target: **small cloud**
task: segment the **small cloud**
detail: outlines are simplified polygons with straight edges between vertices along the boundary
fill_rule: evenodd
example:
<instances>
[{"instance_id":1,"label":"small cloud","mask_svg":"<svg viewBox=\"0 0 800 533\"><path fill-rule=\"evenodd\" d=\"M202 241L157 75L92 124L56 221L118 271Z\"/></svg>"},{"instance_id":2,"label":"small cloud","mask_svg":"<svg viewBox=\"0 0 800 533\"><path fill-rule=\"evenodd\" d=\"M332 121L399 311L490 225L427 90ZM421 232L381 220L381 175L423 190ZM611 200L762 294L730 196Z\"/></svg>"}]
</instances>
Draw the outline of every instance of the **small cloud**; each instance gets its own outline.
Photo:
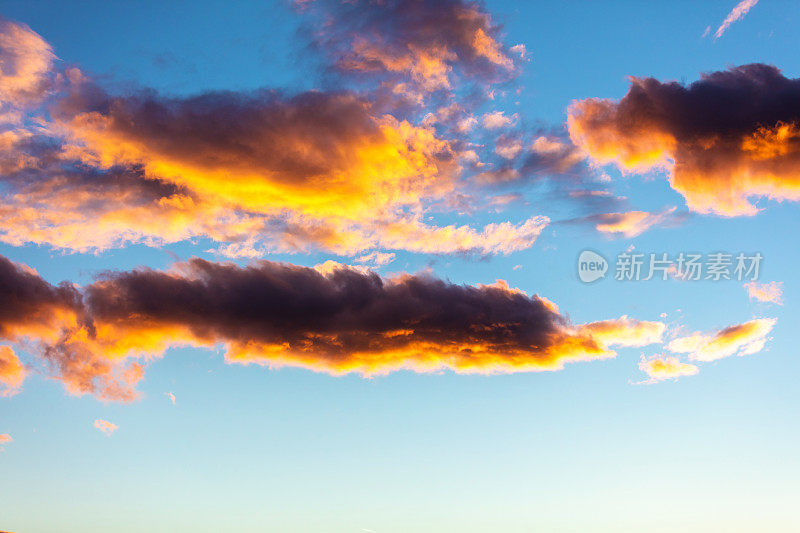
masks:
<instances>
[{"instance_id":1,"label":"small cloud","mask_svg":"<svg viewBox=\"0 0 800 533\"><path fill-rule=\"evenodd\" d=\"M768 339L767 336L774 326L777 320L762 318L730 326L718 331L709 333L694 333L688 336L677 338L671 341L666 348L672 353L688 353L691 360L707 362L716 360L735 355L739 356L750 355L760 352L764 347Z\"/></svg>"},{"instance_id":2,"label":"small cloud","mask_svg":"<svg viewBox=\"0 0 800 533\"><path fill-rule=\"evenodd\" d=\"M714 35L714 40L719 39L730 26L735 22L743 18L749 11L753 7L757 4L758 0L743 0L737 4L724 20L720 26L716 31Z\"/></svg>"},{"instance_id":3,"label":"small cloud","mask_svg":"<svg viewBox=\"0 0 800 533\"><path fill-rule=\"evenodd\" d=\"M94 427L104 433L105 435L110 437L118 428L117 425L105 420L99 419L94 421Z\"/></svg>"},{"instance_id":4,"label":"small cloud","mask_svg":"<svg viewBox=\"0 0 800 533\"><path fill-rule=\"evenodd\" d=\"M681 362L676 356L660 356L648 359L642 358L639 363L639 368L648 375L650 379L642 383L654 383L660 381L698 374L699 370L697 366L689 363Z\"/></svg>"},{"instance_id":5,"label":"small cloud","mask_svg":"<svg viewBox=\"0 0 800 533\"><path fill-rule=\"evenodd\" d=\"M521 140L512 136L501 135L497 140L495 144L495 153L504 158L510 160L515 158L522 151L523 147Z\"/></svg>"},{"instance_id":6,"label":"small cloud","mask_svg":"<svg viewBox=\"0 0 800 533\"><path fill-rule=\"evenodd\" d=\"M535 139L530 148L530 154L525 163L526 170L533 172L557 173L561 174L569 172L586 158L585 154L570 142L565 141L557 136L547 135L541 135Z\"/></svg>"},{"instance_id":7,"label":"small cloud","mask_svg":"<svg viewBox=\"0 0 800 533\"><path fill-rule=\"evenodd\" d=\"M513 266L512 270L517 271L522 269L523 267L524 266L520 264Z\"/></svg>"},{"instance_id":8,"label":"small cloud","mask_svg":"<svg viewBox=\"0 0 800 533\"><path fill-rule=\"evenodd\" d=\"M754 281L744 285L751 300L755 299L756 301L774 303L779 305L783 305L782 296L782 282L759 283Z\"/></svg>"},{"instance_id":9,"label":"small cloud","mask_svg":"<svg viewBox=\"0 0 800 533\"><path fill-rule=\"evenodd\" d=\"M513 53L518 55L522 59L527 59L528 53L525 44L518 44L510 47L509 51Z\"/></svg>"},{"instance_id":10,"label":"small cloud","mask_svg":"<svg viewBox=\"0 0 800 533\"><path fill-rule=\"evenodd\" d=\"M505 115L502 111L496 111L494 112L485 114L482 118L482 123L485 128L491 130L499 129L504 127L513 125L517 120L519 116L515 114L510 116Z\"/></svg>"},{"instance_id":11,"label":"small cloud","mask_svg":"<svg viewBox=\"0 0 800 533\"><path fill-rule=\"evenodd\" d=\"M0 434L0 451L3 451L2 445L7 444L13 441L12 437L8 434L6 433L4 434Z\"/></svg>"},{"instance_id":12,"label":"small cloud","mask_svg":"<svg viewBox=\"0 0 800 533\"><path fill-rule=\"evenodd\" d=\"M176 398L173 392L167 392L163 394L168 397L168 398L171 402L174 406L176 402Z\"/></svg>"},{"instance_id":13,"label":"small cloud","mask_svg":"<svg viewBox=\"0 0 800 533\"><path fill-rule=\"evenodd\" d=\"M641 211L633 211L617 213L608 213L594 216L596 223L595 227L600 232L614 236L622 236L630 238L640 235L652 227L673 220L676 209L677 208L673 207L656 213Z\"/></svg>"},{"instance_id":14,"label":"small cloud","mask_svg":"<svg viewBox=\"0 0 800 533\"><path fill-rule=\"evenodd\" d=\"M7 346L0 346L0 397L9 397L18 393L27 374L27 370L11 348Z\"/></svg>"},{"instance_id":15,"label":"small cloud","mask_svg":"<svg viewBox=\"0 0 800 533\"><path fill-rule=\"evenodd\" d=\"M366 254L355 259L355 261L362 264L369 263L375 266L384 266L394 261L396 254L376 251Z\"/></svg>"}]
</instances>

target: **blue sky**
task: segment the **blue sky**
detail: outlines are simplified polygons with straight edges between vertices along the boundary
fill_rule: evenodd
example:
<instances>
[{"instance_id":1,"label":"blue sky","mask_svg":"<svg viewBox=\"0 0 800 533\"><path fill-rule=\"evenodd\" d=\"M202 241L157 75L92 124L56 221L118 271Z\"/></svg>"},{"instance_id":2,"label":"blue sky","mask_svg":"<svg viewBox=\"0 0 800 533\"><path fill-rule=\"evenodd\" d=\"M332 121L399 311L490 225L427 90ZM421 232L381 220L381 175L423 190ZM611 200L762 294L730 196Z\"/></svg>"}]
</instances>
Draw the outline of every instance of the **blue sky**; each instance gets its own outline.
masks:
<instances>
[{"instance_id":1,"label":"blue sky","mask_svg":"<svg viewBox=\"0 0 800 533\"><path fill-rule=\"evenodd\" d=\"M32 235L25 243L11 242L4 221L0 255L33 268L47 284L68 281L88 288L107 271L128 272L143 266L162 272L192 257L244 266L260 260L312 267L328 260L351 266L368 250L396 254L389 264L364 263L387 280L400 273L434 276L454 285L492 284L497 280L553 302L571 327L626 317L664 327L659 342L610 344L617 356L595 361L569 362L556 371L518 372L503 366L467 375L445 362L430 372L331 375L329 360L303 365L256 356L245 365L226 362L225 351L236 339L215 338L212 348L176 338L165 352L144 356L146 371L133 401L104 398L94 387L72 392L41 356L33 335L3 338L29 371L22 387L0 399L0 432L14 439L0 446L0 529L11 531L294 531L301 532L512 531L796 531L800 524L795 511L799 476L795 341L798 204L789 192L749 197L761 211L754 216L725 216L691 207L692 192L670 185L671 167L640 170L602 161L590 144L574 146L565 125L570 104L590 98L622 99L630 89L629 76L691 84L704 74L750 63L774 64L787 79L800 76L796 53L799 6L789 2L762 0L718 39L712 37L735 3L520 3L493 1L467 7L488 15L504 54L515 44L525 44L526 59L514 58L514 74L493 85L482 78L489 67L459 57L451 63L458 80L450 90L423 93L424 106L381 109L367 119L380 121L384 112L421 129L424 115L455 101L479 124L464 138L444 124L435 133L459 152L473 148L491 169L504 163L491 147L501 135L519 136L526 149L539 136L584 152L569 172L550 171L480 187L473 178L482 170L464 166L453 190L473 196L469 208L452 207L451 196L426 197L421 220L435 227L524 222L537 214L550 218L534 242L509 252L450 248L442 253L421 252L416 242L394 247L379 239L347 252L314 242L298 252L273 247L272 234L261 237L258 257L229 257L218 251L225 242L208 234L152 243L128 242L78 251ZM305 92L354 91L374 104L380 87L419 83L406 72L377 71L372 79L334 68L324 46L311 46L319 26L318 13L281 2L173 2L168 4L19 2L4 1L2 17L27 26L53 48L53 74L76 68L111 97L135 99L146 88L166 101L214 91L280 90L286 97ZM782 303L752 299L741 281L615 281L612 268L617 254L630 250L643 253L760 252L764 258L758 283L779 282ZM668 342L698 332L725 337L726 328L761 319L777 319L759 353L704 360L698 354L670 351ZM678 217L654 224L633 237L599 231L596 217L635 211L658 213L674 207ZM583 249L596 250L611 262L611 275L593 284L580 283L575 262ZM643 373L639 362L671 355L699 369L697 375L654 377ZM56 105L71 88L55 88L25 112L58 123ZM627 198L615 204L583 204L570 198L566 190L607 190L607 197ZM519 116L508 130L479 129L482 115L495 110ZM347 26L336 2L320 2L335 22ZM129 166L158 163L154 148ZM485 200L504 194L519 195L506 206ZM95 428L96 419L118 426L109 436ZM79 235L99 234L100 222L88 221ZM147 319L138 315L127 326L135 333ZM342 34L333 34L327 49L342 45ZM3 131L19 131L30 126L11 122ZM11 201L14 191L4 180L1 192ZM740 185L722 182L720 196ZM794 179L791 168L774 180Z\"/></svg>"}]
</instances>

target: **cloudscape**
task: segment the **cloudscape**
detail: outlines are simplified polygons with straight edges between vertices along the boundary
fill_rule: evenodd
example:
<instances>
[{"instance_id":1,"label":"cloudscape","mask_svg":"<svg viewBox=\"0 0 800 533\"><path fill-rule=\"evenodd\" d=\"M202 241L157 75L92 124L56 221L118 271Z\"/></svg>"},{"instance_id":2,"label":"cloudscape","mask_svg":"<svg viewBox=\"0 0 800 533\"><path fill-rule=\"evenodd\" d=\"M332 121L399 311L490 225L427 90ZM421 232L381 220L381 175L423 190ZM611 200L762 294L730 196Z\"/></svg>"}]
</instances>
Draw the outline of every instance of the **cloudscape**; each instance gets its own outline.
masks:
<instances>
[{"instance_id":1,"label":"cloudscape","mask_svg":"<svg viewBox=\"0 0 800 533\"><path fill-rule=\"evenodd\" d=\"M788 4L746 0L737 4L613 4L443 0L278 0L235 4L211 1L188 4L9 2L0 9L0 530L20 532L253 531L341 532L628 531L796 531L798 478L794 324L800 319L793 304L800 254L794 244L800 206L800 72L794 59L796 10Z\"/></svg>"}]
</instances>

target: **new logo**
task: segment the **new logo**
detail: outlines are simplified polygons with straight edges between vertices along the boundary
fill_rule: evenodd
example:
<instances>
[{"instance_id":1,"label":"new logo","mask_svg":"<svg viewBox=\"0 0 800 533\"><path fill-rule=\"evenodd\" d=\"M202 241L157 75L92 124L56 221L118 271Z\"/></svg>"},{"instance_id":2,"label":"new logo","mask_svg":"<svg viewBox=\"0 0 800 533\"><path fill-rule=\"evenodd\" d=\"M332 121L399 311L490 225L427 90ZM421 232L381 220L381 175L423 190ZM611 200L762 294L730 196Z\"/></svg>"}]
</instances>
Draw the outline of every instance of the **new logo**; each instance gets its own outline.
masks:
<instances>
[{"instance_id":1,"label":"new logo","mask_svg":"<svg viewBox=\"0 0 800 533\"><path fill-rule=\"evenodd\" d=\"M590 283L595 281L604 277L608 269L608 263L604 257L594 251L588 250L583 250L579 256L578 261L578 276L581 281L585 283Z\"/></svg>"}]
</instances>

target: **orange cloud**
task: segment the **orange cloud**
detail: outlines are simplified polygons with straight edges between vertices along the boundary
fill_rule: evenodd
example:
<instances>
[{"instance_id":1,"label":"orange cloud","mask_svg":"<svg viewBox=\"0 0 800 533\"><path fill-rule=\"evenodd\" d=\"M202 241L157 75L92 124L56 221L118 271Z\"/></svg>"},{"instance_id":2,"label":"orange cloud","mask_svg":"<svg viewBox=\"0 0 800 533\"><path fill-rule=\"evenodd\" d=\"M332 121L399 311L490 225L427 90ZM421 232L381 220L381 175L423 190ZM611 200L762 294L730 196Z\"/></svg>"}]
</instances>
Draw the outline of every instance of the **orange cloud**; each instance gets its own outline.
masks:
<instances>
[{"instance_id":1,"label":"orange cloud","mask_svg":"<svg viewBox=\"0 0 800 533\"><path fill-rule=\"evenodd\" d=\"M29 267L14 263L0 256L0 321L0 339L11 342L23 342L40 356L40 360L64 385L68 392L75 394L94 393L102 399L127 401L137 397L133 387L141 379L143 369L140 365L111 357L96 346L88 342L80 343L81 339L89 339L95 330L80 291L74 286L66 283L56 286L48 283ZM7 348L1 351L0 370L8 392L16 392L27 372L21 365L15 355Z\"/></svg>"},{"instance_id":2,"label":"orange cloud","mask_svg":"<svg viewBox=\"0 0 800 533\"><path fill-rule=\"evenodd\" d=\"M273 367L296 366L337 374L353 372L371 376L402 369L424 372L449 369L459 372L489 373L560 369L566 362L613 357L612 345L638 346L659 340L664 325L626 318L577 326L567 324L550 302L527 296L504 285L461 287L423 276L405 276L384 280L371 273L336 264L320 270L260 261L246 269L194 260L178 266L175 273L148 271L121 273L86 288L96 331L92 341L106 353L125 355L162 352L171 345L224 346L228 361L244 363L251 362ZM175 297L157 308L139 307L151 298L150 291L160 294L171 293ZM193 316L183 298L202 299L204 311ZM240 311L231 294L249 294ZM284 301L279 312L269 301ZM315 315L316 309L326 309L325 314ZM224 286L227 296L216 292ZM265 302L253 308L252 301ZM361 303L352 308L350 301Z\"/></svg>"},{"instance_id":3,"label":"orange cloud","mask_svg":"<svg viewBox=\"0 0 800 533\"><path fill-rule=\"evenodd\" d=\"M764 348L768 335L776 323L776 319L756 319L740 324L731 326L712 333L695 333L691 335L674 339L667 346L668 350L675 353L687 353L692 360L707 362L736 355L741 356L754 354L759 352Z\"/></svg>"},{"instance_id":4,"label":"orange cloud","mask_svg":"<svg viewBox=\"0 0 800 533\"><path fill-rule=\"evenodd\" d=\"M109 437L118 429L117 425L105 420L98 419L94 421L94 427L96 428Z\"/></svg>"},{"instance_id":5,"label":"orange cloud","mask_svg":"<svg viewBox=\"0 0 800 533\"><path fill-rule=\"evenodd\" d=\"M630 90L620 101L589 99L573 103L569 108L567 124L572 141L599 164L613 163L625 171L643 172L655 169L668 169L672 187L683 195L692 211L728 216L753 215L759 211L751 199L763 197L779 200L800 200L800 107L800 81L784 77L776 67L760 64L751 64L705 75L687 87L674 82L663 83L651 78L632 78Z\"/></svg>"},{"instance_id":6,"label":"orange cloud","mask_svg":"<svg viewBox=\"0 0 800 533\"><path fill-rule=\"evenodd\" d=\"M590 323L582 327L581 331L589 335L596 340L605 344L612 344L629 347L639 347L655 343L661 342L666 325L660 322L643 321L632 319L627 316L623 316L618 319Z\"/></svg>"},{"instance_id":7,"label":"orange cloud","mask_svg":"<svg viewBox=\"0 0 800 533\"><path fill-rule=\"evenodd\" d=\"M0 434L0 445L7 444L13 441L12 437L8 434L6 433L4 434Z\"/></svg>"},{"instance_id":8,"label":"orange cloud","mask_svg":"<svg viewBox=\"0 0 800 533\"><path fill-rule=\"evenodd\" d=\"M493 232L512 233L516 241L532 243L531 228L542 221L540 216L521 223L473 228L466 226L440 228L420 222L433 205L445 205L463 184L459 142L449 139L430 122L413 123L385 112L377 92L316 91L290 96L266 90L249 93L208 93L193 97L167 98L150 91L113 96L76 69L53 70L53 53L42 38L19 24L0 23L0 41L11 43L0 58L5 66L0 74L0 105L38 116L36 127L19 123L0 133L0 181L5 193L0 200L0 241L19 246L32 243L85 252L138 243L156 246L202 237L218 242L217 253L233 257L258 257L270 252L300 252L319 249L350 256L375 247L423 252L492 254ZM479 35L473 56L503 63L491 44L489 20L473 6L455 3L447 8L466 15L460 30ZM39 83L39 78L49 80L44 100L25 100L19 92ZM445 107L452 116L465 114L456 104ZM442 235L454 235L454 240L441 241Z\"/></svg>"},{"instance_id":9,"label":"orange cloud","mask_svg":"<svg viewBox=\"0 0 800 533\"><path fill-rule=\"evenodd\" d=\"M0 122L16 118L14 107L40 99L50 84L51 65L56 58L49 44L27 26L0 17Z\"/></svg>"},{"instance_id":10,"label":"orange cloud","mask_svg":"<svg viewBox=\"0 0 800 533\"><path fill-rule=\"evenodd\" d=\"M0 346L0 397L9 397L18 393L27 375L27 370L11 348L7 346Z\"/></svg>"},{"instance_id":11,"label":"orange cloud","mask_svg":"<svg viewBox=\"0 0 800 533\"><path fill-rule=\"evenodd\" d=\"M761 302L768 302L782 305L782 282L759 283L754 281L745 284L744 286L746 289L749 297L752 301L754 299Z\"/></svg>"},{"instance_id":12,"label":"orange cloud","mask_svg":"<svg viewBox=\"0 0 800 533\"><path fill-rule=\"evenodd\" d=\"M2 293L3 301L15 302L0 317L0 331L10 332L9 324L24 324L22 332L37 351L41 361L72 395L92 394L107 401L130 401L137 398L136 385L143 379L146 363L178 345L222 350L229 363L255 364L276 368L292 366L333 374L381 375L400 370L489 374L559 370L569 363L616 357L615 347L640 347L663 342L665 323L624 317L573 325L552 301L535 295L530 296L500 280L490 285L460 286L423 274L382 277L364 267L351 267L330 261L313 268L258 260L245 267L195 258L164 271L145 269L107 273L83 288L49 285L24 266L0 260L0 288L17 287L12 297ZM685 353L694 361L708 361L761 351L776 319L758 319L710 333L697 333L672 340L665 348L672 353ZM662 356L639 365L654 380L694 373L693 365L682 363L674 356ZM36 307L52 308L54 299L71 312L70 320L54 323ZM36 328L32 322L45 321Z\"/></svg>"},{"instance_id":13,"label":"orange cloud","mask_svg":"<svg viewBox=\"0 0 800 533\"><path fill-rule=\"evenodd\" d=\"M662 223L670 219L677 208L673 207L672 208L656 213L641 211L633 211L617 213L608 213L592 217L592 219L597 221L595 227L599 232L617 236L621 235L628 238L638 236L654 226Z\"/></svg>"},{"instance_id":14,"label":"orange cloud","mask_svg":"<svg viewBox=\"0 0 800 533\"><path fill-rule=\"evenodd\" d=\"M25 339L39 339L49 342L58 341L60 329L74 327L80 322L82 310L79 293L74 287L67 284L54 286L46 282L30 267L12 262L4 257L0 256L0 300L3 304L0 308L0 338L9 341L17 341Z\"/></svg>"},{"instance_id":15,"label":"orange cloud","mask_svg":"<svg viewBox=\"0 0 800 533\"><path fill-rule=\"evenodd\" d=\"M106 170L118 166L135 166L144 169L144 179L165 181L192 193L178 208L214 209L234 213L232 224L248 232L247 219L284 220L283 228L329 227L326 233L291 231L302 239L318 240L321 246L338 252L363 249L369 228L376 222L397 220L410 208L422 208L424 199L439 197L453 190L458 167L448 142L437 138L432 128L413 125L390 116L372 117L368 102L350 94L309 93L285 100L271 93L252 97L213 95L178 101L128 98L108 99L90 105L107 107L106 113L82 112L89 104L79 101L76 112L64 111L63 125L76 144L75 155ZM262 223L253 234L269 225Z\"/></svg>"},{"instance_id":16,"label":"orange cloud","mask_svg":"<svg viewBox=\"0 0 800 533\"><path fill-rule=\"evenodd\" d=\"M689 363L681 362L677 357L671 356L661 356L648 359L642 359L639 363L639 368L649 376L651 382L653 382L685 376L695 375L700 372L697 366Z\"/></svg>"},{"instance_id":17,"label":"orange cloud","mask_svg":"<svg viewBox=\"0 0 800 533\"><path fill-rule=\"evenodd\" d=\"M492 21L490 16L476 3L459 0L396 0L381 2L358 0L346 2L323 1L303 3L303 12L317 22L314 32L319 48L330 56L339 70L351 74L373 75L383 79L412 84L418 91L429 92L452 89L455 80L500 81L507 79L516 73L515 59L524 55L524 48L509 49L498 39L499 29Z\"/></svg>"},{"instance_id":18,"label":"orange cloud","mask_svg":"<svg viewBox=\"0 0 800 533\"><path fill-rule=\"evenodd\" d=\"M641 346L661 341L665 324L627 318L572 325L553 302L537 296L531 297L501 281L491 285L459 286L422 274L383 278L363 267L350 267L331 262L311 268L261 260L243 268L230 263L214 263L195 258L163 272L146 269L105 274L93 283L76 291L74 319L54 326L45 321L40 328L29 328L27 334L53 327L40 338L30 338L42 362L72 395L93 394L104 400L129 401L137 398L136 385L143 377L146 363L175 345L223 349L229 362L252 363L273 367L292 366L335 374L379 375L402 369L422 372L449 370L460 373L500 373L562 369L566 363L614 357L613 347ZM47 317L35 308L35 300L46 306L58 291L33 273L4 260L8 267L0 272L0 288L18 285L38 290L16 292L14 308L0 318L1 332L12 319L23 324Z\"/></svg>"}]
</instances>

